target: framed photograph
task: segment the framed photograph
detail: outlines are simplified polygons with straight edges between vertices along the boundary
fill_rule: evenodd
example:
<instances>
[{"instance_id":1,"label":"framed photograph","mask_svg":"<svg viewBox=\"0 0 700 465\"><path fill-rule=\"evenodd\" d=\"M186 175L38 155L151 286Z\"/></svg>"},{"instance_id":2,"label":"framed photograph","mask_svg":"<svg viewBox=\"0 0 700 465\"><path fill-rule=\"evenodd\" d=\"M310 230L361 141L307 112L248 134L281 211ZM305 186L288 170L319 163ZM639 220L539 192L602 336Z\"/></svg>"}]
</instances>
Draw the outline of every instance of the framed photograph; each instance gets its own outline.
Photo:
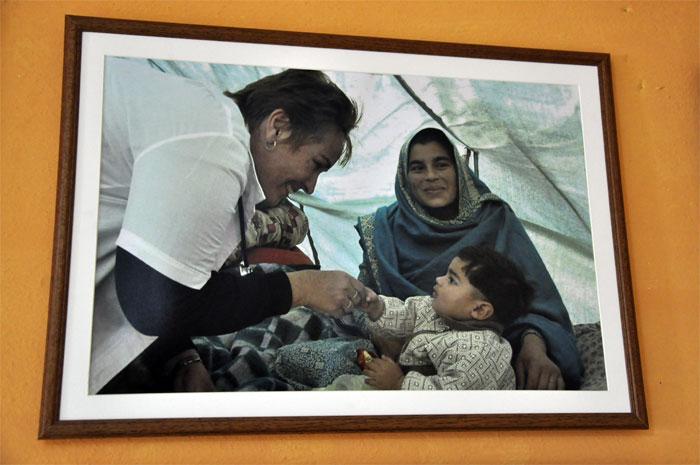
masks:
<instances>
[{"instance_id":1,"label":"framed photograph","mask_svg":"<svg viewBox=\"0 0 700 465\"><path fill-rule=\"evenodd\" d=\"M632 297L616 139L610 56L602 53L543 50L244 29L68 16L66 20L60 154L52 279L40 432L40 438L120 435L366 431L503 428L648 428ZM211 276L223 274L224 264L258 263L255 273L274 273L275 265L343 271L382 295L425 304L441 323L449 322L438 310L444 264L419 279L424 265L446 251L435 245L448 233L452 244L490 246L520 267L534 291L530 313L498 329L477 326L472 313L468 325L444 326L457 340L438 359L430 351L440 344L426 336L406 336L396 354L402 374L393 390L369 389L353 357L366 339L368 352L388 353L355 317L358 309L339 319L302 307L268 320L260 309L238 308L254 316L238 330L215 336L191 334L193 357L176 359L177 367L203 364L217 390L213 392L175 392L171 389L128 389L157 373L137 367L154 338L134 329L141 324L119 311L126 299L146 307L153 303L114 278L117 249L188 289L202 289L210 277L164 252L166 242L184 256L213 246ZM261 109L257 121L238 91L276 76L296 73L325 78L359 109L359 122L337 146L322 122L308 131L314 136L295 144L283 134L299 134L290 110ZM538 382L519 357L529 335L538 341L552 368L549 389L532 389ZM460 343L485 333L504 350L505 361L470 365ZM270 185L303 164L295 160L307 160L315 174L288 181L279 200L286 208L281 224L275 217ZM442 134L452 149L441 166L431 154L423 160L413 150L438 143L416 139L427 127ZM271 177L259 160L284 148L291 165ZM437 218L428 240L416 242L410 220ZM208 203L225 202L221 231L207 231L214 207ZM422 289L415 294L428 294L436 282L432 300L396 290L404 278ZM166 237L174 219L198 226ZM305 124L326 104L302 104ZM339 152L324 149L352 145L352 157L336 162ZM444 204L430 203L452 187L457 191ZM431 373L413 374L423 356ZM338 385L337 379L345 374L361 384ZM492 291L482 291L485 301L502 302ZM232 267L240 274L229 279L244 279L247 268ZM452 173L444 187L439 169ZM348 295L347 310L359 303Z\"/></svg>"}]
</instances>

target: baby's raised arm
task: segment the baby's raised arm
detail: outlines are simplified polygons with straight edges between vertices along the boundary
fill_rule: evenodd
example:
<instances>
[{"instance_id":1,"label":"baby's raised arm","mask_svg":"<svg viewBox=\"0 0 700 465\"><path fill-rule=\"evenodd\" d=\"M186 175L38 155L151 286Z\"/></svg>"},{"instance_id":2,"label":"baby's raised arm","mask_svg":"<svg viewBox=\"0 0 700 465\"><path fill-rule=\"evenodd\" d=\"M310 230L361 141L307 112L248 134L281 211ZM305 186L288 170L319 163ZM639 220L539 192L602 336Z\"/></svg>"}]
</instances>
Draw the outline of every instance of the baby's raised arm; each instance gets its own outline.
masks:
<instances>
[{"instance_id":1,"label":"baby's raised arm","mask_svg":"<svg viewBox=\"0 0 700 465\"><path fill-rule=\"evenodd\" d=\"M375 321L379 319L384 313L385 307L384 303L374 291L369 288L366 288L367 293L366 302L365 306L360 307L360 310L364 311L367 314L371 321Z\"/></svg>"}]
</instances>

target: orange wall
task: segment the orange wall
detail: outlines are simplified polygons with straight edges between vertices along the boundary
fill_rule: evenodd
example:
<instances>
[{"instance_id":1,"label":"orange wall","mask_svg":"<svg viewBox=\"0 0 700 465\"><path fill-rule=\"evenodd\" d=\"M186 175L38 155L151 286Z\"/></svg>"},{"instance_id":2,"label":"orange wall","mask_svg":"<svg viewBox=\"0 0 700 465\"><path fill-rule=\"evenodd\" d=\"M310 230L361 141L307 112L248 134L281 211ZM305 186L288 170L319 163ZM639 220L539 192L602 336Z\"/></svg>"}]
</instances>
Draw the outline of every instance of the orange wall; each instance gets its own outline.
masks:
<instances>
[{"instance_id":1,"label":"orange wall","mask_svg":"<svg viewBox=\"0 0 700 465\"><path fill-rule=\"evenodd\" d=\"M699 289L698 226L698 134L699 2L543 3L291 2L64 2L2 1L2 297L2 430L1 457L3 463L436 463L476 462L481 463L698 463L698 326ZM57 167L64 14L71 14L231 26L586 51L609 52L612 60L622 179L642 361L651 427L648 431L549 431L278 435L37 441L37 434L49 287Z\"/></svg>"}]
</instances>

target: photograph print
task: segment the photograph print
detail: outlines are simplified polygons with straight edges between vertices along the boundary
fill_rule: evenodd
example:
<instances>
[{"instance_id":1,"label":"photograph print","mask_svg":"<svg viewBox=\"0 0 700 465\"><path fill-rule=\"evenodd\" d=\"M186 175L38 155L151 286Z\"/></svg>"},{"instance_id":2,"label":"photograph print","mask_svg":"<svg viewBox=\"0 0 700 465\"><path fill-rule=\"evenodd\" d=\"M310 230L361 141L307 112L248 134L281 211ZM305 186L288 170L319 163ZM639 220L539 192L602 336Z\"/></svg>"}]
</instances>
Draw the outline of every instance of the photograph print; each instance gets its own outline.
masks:
<instances>
[{"instance_id":1,"label":"photograph print","mask_svg":"<svg viewBox=\"0 0 700 465\"><path fill-rule=\"evenodd\" d=\"M382 417L410 430L413 417L423 417L437 429L506 425L509 416L527 426L560 424L536 422L539 414L559 414L561 425L571 418L624 417L636 408L631 395L624 324L629 313L616 277L622 272L608 186L611 158L606 140L602 93L597 66L296 46L290 33L288 45L83 32L75 164L75 196L66 319L60 398L52 424L78 421L78 434L91 435L91 425L117 420L110 433L145 419L206 419L212 431L247 432L272 418L271 431L314 430L304 419L322 417L329 428L342 430L365 419L370 429L381 429Z\"/></svg>"}]
</instances>

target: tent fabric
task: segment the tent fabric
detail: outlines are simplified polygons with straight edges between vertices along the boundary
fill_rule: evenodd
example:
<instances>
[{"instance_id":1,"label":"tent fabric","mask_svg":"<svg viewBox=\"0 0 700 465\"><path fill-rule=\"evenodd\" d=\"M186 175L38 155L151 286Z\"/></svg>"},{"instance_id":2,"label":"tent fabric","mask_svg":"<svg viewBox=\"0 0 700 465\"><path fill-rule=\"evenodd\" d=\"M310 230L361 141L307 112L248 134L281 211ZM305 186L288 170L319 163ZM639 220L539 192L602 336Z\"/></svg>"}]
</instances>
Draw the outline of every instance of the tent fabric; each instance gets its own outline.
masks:
<instances>
[{"instance_id":1,"label":"tent fabric","mask_svg":"<svg viewBox=\"0 0 700 465\"><path fill-rule=\"evenodd\" d=\"M326 71L330 78L361 107L362 117L359 127L352 133L353 157L345 167L335 167L320 177L314 194L294 193L291 198L304 206L313 239L323 269L340 269L357 276L362 255L354 225L358 218L394 201L394 177L402 142L418 127L441 121L453 136L462 153L468 152L464 144L479 152L479 175L495 194L508 202L525 227L559 289L573 324L599 322L584 160L584 150L578 90L576 86L378 74ZM234 91L250 82L282 69L191 62L137 59L163 71L198 80L220 89ZM312 252L307 241L300 246L311 257Z\"/></svg>"}]
</instances>

